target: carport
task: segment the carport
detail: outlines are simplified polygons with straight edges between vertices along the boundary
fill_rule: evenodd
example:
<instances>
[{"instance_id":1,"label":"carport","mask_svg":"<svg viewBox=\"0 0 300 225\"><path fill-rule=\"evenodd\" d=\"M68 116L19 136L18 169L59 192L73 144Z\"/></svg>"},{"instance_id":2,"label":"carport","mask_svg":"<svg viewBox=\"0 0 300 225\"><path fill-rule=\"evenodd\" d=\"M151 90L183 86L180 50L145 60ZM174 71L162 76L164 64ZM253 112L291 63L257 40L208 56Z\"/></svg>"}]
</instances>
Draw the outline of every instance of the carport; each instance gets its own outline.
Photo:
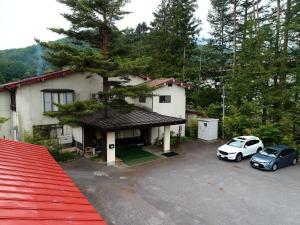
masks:
<instances>
[{"instance_id":1,"label":"carport","mask_svg":"<svg viewBox=\"0 0 300 225\"><path fill-rule=\"evenodd\" d=\"M140 134L139 138L134 138L126 140L129 143L136 144L136 141L141 141L144 145L149 144L150 136L150 128L155 127L164 127L163 144L163 152L170 152L170 125L185 124L186 120L185 119L166 116L154 112L150 112L140 108L132 110L120 110L110 109L99 112L81 120L83 129L84 143L84 147L90 146L94 146L98 143L101 148L105 150L107 163L109 165L114 165L115 163L116 144L116 133L122 131L126 131L138 129Z\"/></svg>"}]
</instances>

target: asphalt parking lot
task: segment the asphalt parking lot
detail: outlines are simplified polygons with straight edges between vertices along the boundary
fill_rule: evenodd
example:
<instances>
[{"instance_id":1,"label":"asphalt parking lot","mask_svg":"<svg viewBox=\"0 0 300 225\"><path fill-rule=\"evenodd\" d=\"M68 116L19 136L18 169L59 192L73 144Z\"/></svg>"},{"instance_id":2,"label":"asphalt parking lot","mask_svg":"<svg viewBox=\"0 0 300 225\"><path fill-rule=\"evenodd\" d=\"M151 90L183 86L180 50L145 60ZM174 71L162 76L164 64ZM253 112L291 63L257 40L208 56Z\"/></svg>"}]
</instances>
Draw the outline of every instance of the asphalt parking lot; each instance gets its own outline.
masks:
<instances>
[{"instance_id":1,"label":"asphalt parking lot","mask_svg":"<svg viewBox=\"0 0 300 225\"><path fill-rule=\"evenodd\" d=\"M249 158L239 163L217 160L215 152L219 143L188 142L175 150L180 154L174 157L163 159L138 166L122 169L105 166L87 159L80 159L73 162L62 164L64 168L106 221L110 225L214 225L300 225L300 163L296 166L292 166L273 172L260 171L249 166Z\"/></svg>"}]
</instances>

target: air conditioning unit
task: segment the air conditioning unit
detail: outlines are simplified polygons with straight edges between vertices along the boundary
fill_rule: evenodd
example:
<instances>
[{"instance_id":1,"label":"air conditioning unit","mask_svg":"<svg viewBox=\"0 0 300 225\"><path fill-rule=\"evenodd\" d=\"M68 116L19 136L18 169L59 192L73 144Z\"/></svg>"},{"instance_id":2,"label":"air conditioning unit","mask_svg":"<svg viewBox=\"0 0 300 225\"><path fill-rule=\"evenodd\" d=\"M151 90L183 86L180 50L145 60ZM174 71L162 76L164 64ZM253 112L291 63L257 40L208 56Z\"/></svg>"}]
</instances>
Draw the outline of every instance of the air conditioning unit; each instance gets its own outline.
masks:
<instances>
[{"instance_id":1,"label":"air conditioning unit","mask_svg":"<svg viewBox=\"0 0 300 225\"><path fill-rule=\"evenodd\" d=\"M58 139L60 145L71 144L73 141L72 135L65 135L63 136L59 136Z\"/></svg>"}]
</instances>

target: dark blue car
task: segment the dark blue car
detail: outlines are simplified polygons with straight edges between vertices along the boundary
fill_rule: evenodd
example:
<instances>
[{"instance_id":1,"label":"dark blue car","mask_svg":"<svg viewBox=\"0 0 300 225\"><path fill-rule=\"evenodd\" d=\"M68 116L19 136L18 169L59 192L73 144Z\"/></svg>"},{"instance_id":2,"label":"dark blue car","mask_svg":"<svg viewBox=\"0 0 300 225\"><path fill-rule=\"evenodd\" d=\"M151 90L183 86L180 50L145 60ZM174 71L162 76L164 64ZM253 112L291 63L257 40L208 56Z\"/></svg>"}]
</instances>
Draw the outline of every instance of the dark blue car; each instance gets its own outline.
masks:
<instances>
[{"instance_id":1,"label":"dark blue car","mask_svg":"<svg viewBox=\"0 0 300 225\"><path fill-rule=\"evenodd\" d=\"M267 147L254 155L251 157L250 164L253 167L265 170L274 171L275 171L279 168L281 168L290 165L296 165L297 163L298 158L297 153L294 149L286 145L277 145L275 146Z\"/></svg>"}]
</instances>

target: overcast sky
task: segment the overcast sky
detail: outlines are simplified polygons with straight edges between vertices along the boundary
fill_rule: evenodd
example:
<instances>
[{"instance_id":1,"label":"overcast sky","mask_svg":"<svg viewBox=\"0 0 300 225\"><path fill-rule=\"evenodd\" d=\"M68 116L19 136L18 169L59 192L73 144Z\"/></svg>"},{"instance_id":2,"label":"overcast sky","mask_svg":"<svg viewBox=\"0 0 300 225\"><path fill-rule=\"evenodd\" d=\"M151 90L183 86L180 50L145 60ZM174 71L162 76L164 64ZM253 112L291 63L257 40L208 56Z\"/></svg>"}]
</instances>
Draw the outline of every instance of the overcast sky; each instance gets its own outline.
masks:
<instances>
[{"instance_id":1,"label":"overcast sky","mask_svg":"<svg viewBox=\"0 0 300 225\"><path fill-rule=\"evenodd\" d=\"M25 47L34 44L34 37L46 41L55 40L63 37L46 29L50 27L61 27L68 28L68 22L59 14L66 11L68 9L63 5L55 1L57 0L0 0L0 49L4 49ZM153 13L157 8L161 0L132 0L129 4L126 5L126 10L132 12L132 13L126 16L122 21L118 22L118 26L121 30L127 27L135 27L140 22L144 22L148 23L153 20ZM206 20L209 7L210 7L210 0L198 0L199 7L196 16L203 21L201 36L206 36L209 31L209 26Z\"/></svg>"}]
</instances>

